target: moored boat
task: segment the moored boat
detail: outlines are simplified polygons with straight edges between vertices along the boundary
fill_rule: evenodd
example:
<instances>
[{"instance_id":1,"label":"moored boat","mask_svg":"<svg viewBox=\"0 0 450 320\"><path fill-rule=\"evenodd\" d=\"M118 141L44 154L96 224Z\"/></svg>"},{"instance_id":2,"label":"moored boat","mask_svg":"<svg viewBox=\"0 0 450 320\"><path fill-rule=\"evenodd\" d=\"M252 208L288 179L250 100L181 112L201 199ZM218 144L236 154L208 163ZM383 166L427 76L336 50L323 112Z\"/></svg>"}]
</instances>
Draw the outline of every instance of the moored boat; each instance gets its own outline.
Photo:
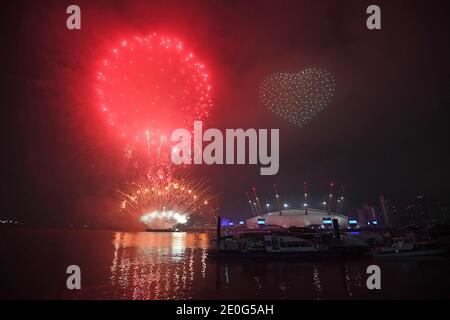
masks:
<instances>
[{"instance_id":1,"label":"moored boat","mask_svg":"<svg viewBox=\"0 0 450 320\"><path fill-rule=\"evenodd\" d=\"M294 258L299 259L324 258L338 255L336 251L329 250L328 246L319 245L302 238L282 235L257 235L231 236L221 237L219 244L219 248L210 251L210 256L217 257L255 258L278 258L285 259ZM214 241L217 247L216 239Z\"/></svg>"},{"instance_id":2,"label":"moored boat","mask_svg":"<svg viewBox=\"0 0 450 320\"><path fill-rule=\"evenodd\" d=\"M430 241L426 242L418 242L408 241L403 238L394 238L391 246L378 247L372 252L372 256L377 258L390 257L388 258L397 257L414 257L431 256L435 256L444 255L448 253L448 248L441 247Z\"/></svg>"}]
</instances>

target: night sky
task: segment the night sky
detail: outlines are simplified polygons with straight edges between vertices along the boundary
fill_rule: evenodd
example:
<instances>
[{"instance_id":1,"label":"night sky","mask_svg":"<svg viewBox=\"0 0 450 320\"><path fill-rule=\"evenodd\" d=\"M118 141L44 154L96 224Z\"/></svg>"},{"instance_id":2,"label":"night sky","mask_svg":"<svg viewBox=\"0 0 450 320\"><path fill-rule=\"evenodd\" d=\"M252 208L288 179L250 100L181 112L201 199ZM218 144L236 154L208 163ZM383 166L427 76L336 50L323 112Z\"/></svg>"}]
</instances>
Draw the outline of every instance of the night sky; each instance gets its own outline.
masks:
<instances>
[{"instance_id":1,"label":"night sky","mask_svg":"<svg viewBox=\"0 0 450 320\"><path fill-rule=\"evenodd\" d=\"M280 128L280 170L277 176L259 176L259 166L203 166L193 168L195 175L206 178L222 200L221 211L224 216L243 217L251 215L244 192L256 185L262 199L273 203L273 183L279 184L281 198L294 206L301 201L304 180L309 182L313 207L318 207L327 191L329 180L346 188L346 212L350 213L365 202L375 202L380 194L403 201L420 192L439 199L448 199L450 173L449 166L449 76L448 1L375 1L382 8L382 30L370 31L366 28L366 9L373 1L210 1L76 1L82 11L82 31L66 30L66 8L72 1L19 1L2 5L2 48L1 171L1 217L11 217L21 221L45 224L62 224L96 217L97 221L107 220L104 209L115 185L129 179L132 165L123 156L123 146L111 135L94 102L92 81L96 63L105 47L123 37L154 32L176 35L183 39L207 65L213 86L214 105L208 125L217 128ZM295 73L310 67L323 68L333 74L336 82L336 96L326 109L302 128L296 127L267 110L259 98L259 86L265 78L275 72Z\"/></svg>"}]
</instances>

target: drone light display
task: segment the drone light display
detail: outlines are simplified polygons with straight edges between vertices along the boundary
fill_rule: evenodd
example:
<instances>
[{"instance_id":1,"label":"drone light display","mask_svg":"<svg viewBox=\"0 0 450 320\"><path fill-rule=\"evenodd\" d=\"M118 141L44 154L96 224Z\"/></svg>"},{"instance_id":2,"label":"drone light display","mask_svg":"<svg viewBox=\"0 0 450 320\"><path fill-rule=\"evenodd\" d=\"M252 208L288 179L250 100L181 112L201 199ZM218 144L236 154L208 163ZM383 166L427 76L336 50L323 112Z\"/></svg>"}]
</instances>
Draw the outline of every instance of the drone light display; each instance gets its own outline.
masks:
<instances>
[{"instance_id":1,"label":"drone light display","mask_svg":"<svg viewBox=\"0 0 450 320\"><path fill-rule=\"evenodd\" d=\"M335 93L335 81L332 75L328 71L317 68L310 68L298 73L275 73L266 78L262 83L260 89L260 97L264 105L271 111L295 125L301 127L317 116L331 101Z\"/></svg>"}]
</instances>

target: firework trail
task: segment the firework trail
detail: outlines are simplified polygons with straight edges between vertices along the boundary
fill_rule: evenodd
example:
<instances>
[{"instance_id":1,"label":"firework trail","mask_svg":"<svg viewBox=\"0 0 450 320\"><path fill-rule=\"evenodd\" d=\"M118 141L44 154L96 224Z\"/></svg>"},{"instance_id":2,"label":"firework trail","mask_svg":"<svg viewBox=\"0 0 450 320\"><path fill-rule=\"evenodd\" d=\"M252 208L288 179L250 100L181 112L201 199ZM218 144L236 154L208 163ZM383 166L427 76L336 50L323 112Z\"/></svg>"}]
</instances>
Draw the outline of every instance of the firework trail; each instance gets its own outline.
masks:
<instances>
[{"instance_id":1,"label":"firework trail","mask_svg":"<svg viewBox=\"0 0 450 320\"><path fill-rule=\"evenodd\" d=\"M126 149L125 155L129 158L135 158L137 153L144 152L146 161L151 163L166 164L170 162L171 145L170 140L170 134L173 129L180 128L192 128L194 120L207 120L212 106L211 93L212 88L205 65L177 38L167 37L153 33L147 36L138 36L120 41L117 45L109 49L105 55L100 61L96 73L95 87L98 100L98 105L108 124L124 142Z\"/></svg>"},{"instance_id":2,"label":"firework trail","mask_svg":"<svg viewBox=\"0 0 450 320\"><path fill-rule=\"evenodd\" d=\"M210 209L209 205L214 198L211 194L209 186L203 180L196 180L187 176L181 177L156 176L150 177L146 177L125 185L123 188L117 189L118 198L116 201L116 205L121 214L126 214L134 219L138 219L150 228L159 229L168 229L173 227L178 224L185 224L192 215L197 215L208 214Z\"/></svg>"},{"instance_id":3,"label":"firework trail","mask_svg":"<svg viewBox=\"0 0 450 320\"><path fill-rule=\"evenodd\" d=\"M123 142L125 159L129 160L131 176L141 177L131 183L127 183L117 190L114 202L122 217L128 216L135 221L139 220L153 228L169 228L179 223L186 223L191 215L202 214L207 210L210 199L208 184L186 176L179 176L178 172L187 169L172 166L171 158L172 146L170 139L171 132L177 128L193 129L193 121L208 119L212 103L211 94L212 88L206 66L177 38L167 37L153 33L147 36L138 36L121 40L115 46L109 47L97 66L95 85L97 105L111 130Z\"/></svg>"}]
</instances>

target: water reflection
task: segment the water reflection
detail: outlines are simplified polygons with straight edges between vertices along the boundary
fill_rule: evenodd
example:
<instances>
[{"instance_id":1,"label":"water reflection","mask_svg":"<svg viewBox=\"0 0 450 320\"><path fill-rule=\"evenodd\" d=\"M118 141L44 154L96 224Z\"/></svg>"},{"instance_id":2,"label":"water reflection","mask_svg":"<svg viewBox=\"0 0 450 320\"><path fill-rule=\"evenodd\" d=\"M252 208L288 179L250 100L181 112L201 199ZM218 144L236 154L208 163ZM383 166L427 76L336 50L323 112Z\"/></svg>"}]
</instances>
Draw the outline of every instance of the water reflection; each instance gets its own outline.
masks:
<instances>
[{"instance_id":1,"label":"water reflection","mask_svg":"<svg viewBox=\"0 0 450 320\"><path fill-rule=\"evenodd\" d=\"M320 273L319 266L314 264L312 272L313 284L313 288L316 293L316 298L317 300L321 299L322 287L320 277Z\"/></svg>"},{"instance_id":2,"label":"water reflection","mask_svg":"<svg viewBox=\"0 0 450 320\"><path fill-rule=\"evenodd\" d=\"M206 234L172 233L125 233L117 232L114 237L114 256L111 267L111 284L118 289L117 294L123 298L142 299L190 299L193 284L197 277L206 278L206 251L209 239Z\"/></svg>"},{"instance_id":3,"label":"water reflection","mask_svg":"<svg viewBox=\"0 0 450 320\"><path fill-rule=\"evenodd\" d=\"M114 252L110 270L110 284L113 291L109 294L114 298L139 299L206 299L210 298L223 299L250 299L254 298L275 299L327 299L332 298L347 299L376 297L377 293L371 292L365 287L366 267L373 262L361 260L349 260L310 262L288 262L268 260L258 261L244 259L234 260L217 260L209 258L207 251L211 237L207 234L181 233L123 233L119 232L114 234L113 243ZM390 263L384 266L400 272L410 273L412 269L418 269L415 263L397 265ZM417 273L421 270L412 270Z\"/></svg>"},{"instance_id":4,"label":"water reflection","mask_svg":"<svg viewBox=\"0 0 450 320\"><path fill-rule=\"evenodd\" d=\"M207 250L211 237L207 234L181 233L123 233L119 232L114 234L113 244L114 252L110 270L110 284L113 291L109 293L114 298L139 299L255 299L328 299L332 298L351 299L378 298L381 293L368 290L365 285L367 266L375 262L358 259L312 262L306 262L243 259L233 260L218 260L209 258ZM422 264L398 262L384 262L382 266L385 288L395 293L398 286L387 287L392 283L388 278L398 281L406 278L401 274L421 273Z\"/></svg>"},{"instance_id":5,"label":"water reflection","mask_svg":"<svg viewBox=\"0 0 450 320\"><path fill-rule=\"evenodd\" d=\"M372 294L365 286L365 269L371 262L363 260L310 262L282 261L265 260L261 261L245 260L226 261L215 261L217 294L226 297L233 297L233 295L246 298L256 298L261 297L271 299L326 299L331 297L340 299L351 298L365 298ZM209 267L213 264L210 260Z\"/></svg>"},{"instance_id":6,"label":"water reflection","mask_svg":"<svg viewBox=\"0 0 450 320\"><path fill-rule=\"evenodd\" d=\"M354 271L355 267L348 264L344 264L343 269L344 269L343 274L344 283L347 293L348 297L352 297L354 293L355 290L359 290L364 289L363 287L362 274L363 270L360 269L362 268L357 268Z\"/></svg>"},{"instance_id":7,"label":"water reflection","mask_svg":"<svg viewBox=\"0 0 450 320\"><path fill-rule=\"evenodd\" d=\"M208 256L207 249L211 238L208 234L178 233L130 233L102 231L60 230L40 230L18 229L0 233L1 240L0 254L8 263L0 266L0 297L34 299L227 299L399 299L450 298L450 258L435 258L383 260L372 259L344 259L316 261L278 261L274 259L255 260L251 259L234 259L217 260ZM74 262L82 268L82 290L67 290L65 269ZM366 268L373 263L379 265L382 271L382 290L367 290L366 285Z\"/></svg>"}]
</instances>

